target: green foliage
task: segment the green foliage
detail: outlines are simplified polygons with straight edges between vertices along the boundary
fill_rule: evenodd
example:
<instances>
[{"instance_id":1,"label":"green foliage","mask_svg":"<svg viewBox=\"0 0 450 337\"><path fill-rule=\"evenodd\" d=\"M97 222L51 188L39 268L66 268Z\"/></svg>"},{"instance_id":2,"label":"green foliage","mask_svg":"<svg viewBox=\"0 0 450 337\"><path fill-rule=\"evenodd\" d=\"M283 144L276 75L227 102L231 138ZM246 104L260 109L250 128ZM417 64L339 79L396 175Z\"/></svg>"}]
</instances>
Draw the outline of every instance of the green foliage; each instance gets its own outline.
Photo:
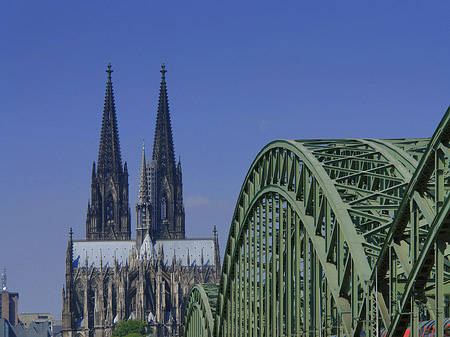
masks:
<instances>
[{"instance_id":1,"label":"green foliage","mask_svg":"<svg viewBox=\"0 0 450 337\"><path fill-rule=\"evenodd\" d=\"M128 321L122 321L115 325L115 328L113 333L113 337L140 337L145 336L146 324L145 322L138 320L130 320Z\"/></svg>"},{"instance_id":2,"label":"green foliage","mask_svg":"<svg viewBox=\"0 0 450 337\"><path fill-rule=\"evenodd\" d=\"M125 336L126 337L142 337L142 334L134 332L132 333L130 333Z\"/></svg>"}]
</instances>

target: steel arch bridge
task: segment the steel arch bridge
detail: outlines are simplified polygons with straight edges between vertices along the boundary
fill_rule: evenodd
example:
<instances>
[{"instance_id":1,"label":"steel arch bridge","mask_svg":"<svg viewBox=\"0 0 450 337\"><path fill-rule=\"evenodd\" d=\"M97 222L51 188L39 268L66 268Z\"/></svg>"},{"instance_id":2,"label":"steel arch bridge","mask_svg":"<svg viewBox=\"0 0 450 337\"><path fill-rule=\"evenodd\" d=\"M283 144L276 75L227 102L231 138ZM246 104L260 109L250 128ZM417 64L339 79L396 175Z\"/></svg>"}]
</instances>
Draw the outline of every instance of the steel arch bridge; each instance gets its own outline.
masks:
<instances>
[{"instance_id":1,"label":"steel arch bridge","mask_svg":"<svg viewBox=\"0 0 450 337\"><path fill-rule=\"evenodd\" d=\"M422 320L436 320L435 336L443 336L444 318L449 316L450 285L450 202L449 193L450 143L450 108L430 139L407 139L277 140L265 146L254 160L243 183L231 225L214 309L202 286L198 286L190 293L185 311L183 332L185 336L376 336L382 328L390 336L403 336L408 328L415 337Z\"/></svg>"}]
</instances>

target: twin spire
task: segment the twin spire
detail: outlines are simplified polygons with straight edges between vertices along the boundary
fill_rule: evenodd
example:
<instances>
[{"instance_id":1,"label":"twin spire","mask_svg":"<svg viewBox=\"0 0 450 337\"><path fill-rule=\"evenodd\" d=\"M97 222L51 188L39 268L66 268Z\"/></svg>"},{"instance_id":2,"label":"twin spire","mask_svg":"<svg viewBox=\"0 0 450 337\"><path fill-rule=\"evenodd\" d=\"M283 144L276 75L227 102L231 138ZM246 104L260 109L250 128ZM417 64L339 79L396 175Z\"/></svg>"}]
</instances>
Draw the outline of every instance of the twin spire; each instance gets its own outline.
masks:
<instances>
[{"instance_id":1,"label":"twin spire","mask_svg":"<svg viewBox=\"0 0 450 337\"><path fill-rule=\"evenodd\" d=\"M163 173L172 181L174 178L171 173L175 171L175 160L171 121L168 101L167 88L165 78L165 74L166 72L164 63L162 63L161 70L161 80L157 114L153 149L152 160L156 160L158 167L159 174Z\"/></svg>"},{"instance_id":2,"label":"twin spire","mask_svg":"<svg viewBox=\"0 0 450 337\"><path fill-rule=\"evenodd\" d=\"M109 62L106 71L108 75L107 79L102 121L98 160L96 170L94 161L92 171L91 194L91 201L88 205L86 224L86 240L128 240L131 236L131 229L130 225L131 219L128 198L128 180L127 163L122 164L117 120L111 74L113 71Z\"/></svg>"},{"instance_id":3,"label":"twin spire","mask_svg":"<svg viewBox=\"0 0 450 337\"><path fill-rule=\"evenodd\" d=\"M173 139L171 123L168 100L167 88L165 80L165 74L167 71L164 63L162 63L160 73L161 71L161 80L158 104L156 123L152 156L151 160L156 164L159 175L167 176L169 180L173 181L174 178L172 173L175 173L175 159ZM150 162L146 161L145 150L145 142L143 138L142 159L139 192L139 202L151 202L144 197L149 196L149 191L150 189L148 172L150 168Z\"/></svg>"},{"instance_id":4,"label":"twin spire","mask_svg":"<svg viewBox=\"0 0 450 337\"><path fill-rule=\"evenodd\" d=\"M168 99L166 80L165 76L167 71L164 62L161 67L161 79L153 147L151 160L146 159L144 145L143 148L138 202L136 206L137 216L136 237L139 246L142 242L146 233L150 232L152 239L176 239L185 238L184 221L184 210L182 192L182 185L181 166L180 161L176 167L171 121Z\"/></svg>"},{"instance_id":5,"label":"twin spire","mask_svg":"<svg viewBox=\"0 0 450 337\"><path fill-rule=\"evenodd\" d=\"M161 67L161 79L152 157L148 162L145 155L145 146L143 146L141 173L139 185L139 200L136 206L137 214L137 240L141 242L145 232L151 232L153 238L185 238L184 221L184 210L182 194L182 188L181 165L176 166L170 114L165 76L166 72L164 62ZM86 226L87 240L94 240L103 239L110 240L126 240L131 237L130 218L130 211L128 201L128 175L126 163L122 166L117 120L112 82L112 73L111 64L108 64L106 90L103 114L97 170L93 165L91 192L91 202L88 206Z\"/></svg>"},{"instance_id":6,"label":"twin spire","mask_svg":"<svg viewBox=\"0 0 450 337\"><path fill-rule=\"evenodd\" d=\"M109 173L122 171L122 165L117 120L111 74L113 71L109 62L106 71L108 73L105 98L103 113L102 125L97 169L99 173L104 173L105 175ZM154 140L152 159L158 162L158 168L171 173L175 167L175 158L171 122L169 110L167 90L165 79L165 74L167 71L163 62L161 68L161 80ZM145 150L143 144L143 156L145 157Z\"/></svg>"},{"instance_id":7,"label":"twin spire","mask_svg":"<svg viewBox=\"0 0 450 337\"><path fill-rule=\"evenodd\" d=\"M111 74L113 71L109 62L106 71L108 74L103 113L102 125L99 151L97 172L105 176L114 172L117 173L122 173L122 165L118 130L116 113L113 89L111 78Z\"/></svg>"}]
</instances>

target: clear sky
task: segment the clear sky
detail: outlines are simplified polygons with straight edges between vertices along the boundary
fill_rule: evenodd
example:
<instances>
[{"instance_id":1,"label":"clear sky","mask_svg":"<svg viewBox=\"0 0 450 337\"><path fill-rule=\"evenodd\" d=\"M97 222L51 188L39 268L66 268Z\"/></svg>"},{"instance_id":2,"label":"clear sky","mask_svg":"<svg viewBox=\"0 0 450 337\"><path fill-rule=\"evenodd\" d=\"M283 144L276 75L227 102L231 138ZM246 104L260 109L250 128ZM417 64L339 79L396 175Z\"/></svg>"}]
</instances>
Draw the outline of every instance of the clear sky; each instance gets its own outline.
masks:
<instances>
[{"instance_id":1,"label":"clear sky","mask_svg":"<svg viewBox=\"0 0 450 337\"><path fill-rule=\"evenodd\" d=\"M36 1L2 0L0 6L0 268L8 268L8 289L20 292L19 312L48 312L61 316L65 254L69 228L73 226L75 238L84 238L92 162L97 160L106 77L106 64L111 61L114 71L113 76L122 158L128 162L133 238L142 137L150 150L152 146L160 78L160 64L165 62L176 157L181 156L186 214L186 228L188 237L211 236L213 224L218 227L222 252L225 246L234 206L248 168L260 149L273 139L330 138L394 138L430 136L450 103L450 4L448 0L424 1L198 1L145 0L121 1Z\"/></svg>"}]
</instances>

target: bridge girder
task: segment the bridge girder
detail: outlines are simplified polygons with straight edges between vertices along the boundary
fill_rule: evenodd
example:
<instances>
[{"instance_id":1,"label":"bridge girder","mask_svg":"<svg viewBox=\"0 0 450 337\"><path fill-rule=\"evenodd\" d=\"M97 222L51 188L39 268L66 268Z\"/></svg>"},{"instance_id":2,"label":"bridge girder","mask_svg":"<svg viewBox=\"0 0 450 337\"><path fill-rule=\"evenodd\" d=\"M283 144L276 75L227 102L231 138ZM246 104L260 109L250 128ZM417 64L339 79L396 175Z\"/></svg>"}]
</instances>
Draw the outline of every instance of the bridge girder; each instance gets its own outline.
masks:
<instances>
[{"instance_id":1,"label":"bridge girder","mask_svg":"<svg viewBox=\"0 0 450 337\"><path fill-rule=\"evenodd\" d=\"M450 238L450 201L448 197L450 189L449 178L450 146L450 107L438 126L431 139L412 178L398 211L397 215L391 227L377 263L378 281L385 280L391 284L395 284L395 273L391 270L392 260L404 260L408 268L400 298L394 298L390 293L383 295L393 302L397 301L397 308L391 310L392 324L386 326L389 336L402 336L407 327L411 328L411 335L417 335L421 311L436 322L435 336L444 336L443 328L444 312L444 296L449 294L445 286L450 280L449 272L448 245ZM429 294L430 290L434 290L434 296ZM372 279L376 280L373 274Z\"/></svg>"},{"instance_id":2,"label":"bridge girder","mask_svg":"<svg viewBox=\"0 0 450 337\"><path fill-rule=\"evenodd\" d=\"M231 332L229 325L237 327L244 322L250 323L250 336L255 329L265 336L270 325L272 334L315 332L334 324L333 331L343 330L348 336L356 330L362 302L359 298L366 290L376 258L411 175L408 165L415 162L406 152L386 141L355 140L325 140L285 141L281 140L268 144L259 154L250 168L241 190L228 240L223 266L215 325L217 335L234 334L242 329ZM238 294L242 294L241 305L252 313L247 319L244 308L241 314L237 301L231 312L222 298L232 298L236 301ZM270 291L263 295L262 288L272 282L272 291L283 295L269 306L267 296L271 295ZM297 297L290 293L285 281L293 278L300 292ZM284 321L286 317L292 317L291 308L297 308L297 327L292 327ZM313 299L303 300L313 293L315 298L328 299L328 305L316 304ZM266 297L266 307L263 315L262 304ZM294 240L288 240L287 232L294 236ZM257 326L257 322L267 322L266 326ZM273 240L264 247L265 239ZM269 324L266 314L273 316ZM296 299L293 303L287 302L287 298ZM261 311L260 315L254 312L255 308ZM282 288L273 287L277 282ZM275 282L276 276L283 277ZM411 143L420 141L407 140ZM234 322L229 320L234 315Z\"/></svg>"},{"instance_id":3,"label":"bridge girder","mask_svg":"<svg viewBox=\"0 0 450 337\"><path fill-rule=\"evenodd\" d=\"M450 285L450 270L448 242L450 238L450 202L447 198L449 189L450 135L450 112L448 111L431 139L412 139L386 140L364 139L322 140L279 140L266 145L256 157L246 176L236 205L226 248L213 322L212 336L326 336L336 335L359 336L363 330L367 336L376 336L377 330L384 328L390 336L402 336L409 324L415 332L420 319L436 319L437 325L443 327L443 299Z\"/></svg>"},{"instance_id":4,"label":"bridge girder","mask_svg":"<svg viewBox=\"0 0 450 337\"><path fill-rule=\"evenodd\" d=\"M213 329L213 316L215 309L218 286L217 284L205 284L203 285L195 285L190 291L184 312L183 323L183 336L190 337L212 337Z\"/></svg>"}]
</instances>

